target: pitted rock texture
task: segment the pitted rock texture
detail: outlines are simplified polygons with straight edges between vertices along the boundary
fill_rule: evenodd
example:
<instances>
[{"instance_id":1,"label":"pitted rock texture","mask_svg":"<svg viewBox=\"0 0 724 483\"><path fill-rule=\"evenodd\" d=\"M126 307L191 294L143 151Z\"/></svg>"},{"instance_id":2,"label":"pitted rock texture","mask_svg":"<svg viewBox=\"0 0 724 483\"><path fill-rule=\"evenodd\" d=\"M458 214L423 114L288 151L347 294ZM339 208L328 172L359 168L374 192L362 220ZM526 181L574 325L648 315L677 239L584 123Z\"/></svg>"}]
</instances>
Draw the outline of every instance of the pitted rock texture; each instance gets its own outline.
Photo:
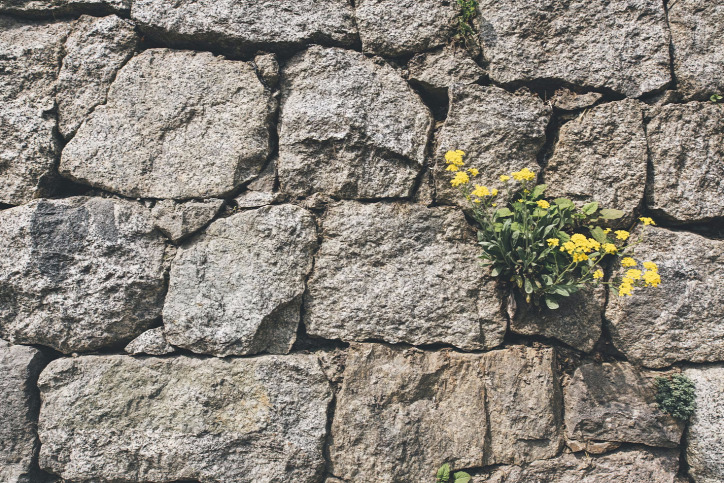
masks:
<instances>
[{"instance_id":1,"label":"pitted rock texture","mask_svg":"<svg viewBox=\"0 0 724 483\"><path fill-rule=\"evenodd\" d=\"M286 357L266 356L249 359L204 359L184 357L156 358L135 358L128 356L89 356L54 360L41 375L38 383L43 400L39 424L41 468L69 480L134 482L196 480L202 483L219 483L233 481L288 481L312 483L321 479L324 463L322 449L326 433L327 410L333 394L315 356L295 355Z\"/></svg>"},{"instance_id":2,"label":"pitted rock texture","mask_svg":"<svg viewBox=\"0 0 724 483\"><path fill-rule=\"evenodd\" d=\"M30 17L55 17L65 15L74 15L86 13L96 15L100 15L112 13L119 13L128 14L130 10L131 0L0 0L0 13L7 13Z\"/></svg>"},{"instance_id":3,"label":"pitted rock texture","mask_svg":"<svg viewBox=\"0 0 724 483\"><path fill-rule=\"evenodd\" d=\"M566 435L568 439L581 442L598 441L644 444L653 447L663 447L676 448L680 443L684 425L659 409L655 399L656 392L655 379L666 374L650 371L642 371L630 364L622 362L600 364L594 363L585 364L578 368L565 390L565 415Z\"/></svg>"},{"instance_id":4,"label":"pitted rock texture","mask_svg":"<svg viewBox=\"0 0 724 483\"><path fill-rule=\"evenodd\" d=\"M485 277L475 262L478 251L462 213L454 208L429 208L415 204L381 203L362 203L350 201L337 203L329 207L322 221L323 240L315 261L315 269L308 283L308 291L305 297L305 324L308 334L318 337L356 341L375 339L394 343L403 342L414 344L447 343L466 350L493 348L502 342L507 322L501 311L501 294L494 281Z\"/></svg>"},{"instance_id":5,"label":"pitted rock texture","mask_svg":"<svg viewBox=\"0 0 724 483\"><path fill-rule=\"evenodd\" d=\"M259 77L270 87L276 87L278 83L280 74L280 67L277 56L275 54L261 53L254 57L254 63L256 66Z\"/></svg>"},{"instance_id":6,"label":"pitted rock texture","mask_svg":"<svg viewBox=\"0 0 724 483\"><path fill-rule=\"evenodd\" d=\"M60 173L74 181L132 197L187 199L223 196L258 175L270 152L270 125L276 102L258 79L251 63L225 60L205 52L175 51L164 49L149 49L131 59L119 72L108 93L106 104L97 107L62 152Z\"/></svg>"},{"instance_id":7,"label":"pitted rock texture","mask_svg":"<svg viewBox=\"0 0 724 483\"><path fill-rule=\"evenodd\" d=\"M457 191L450 187L450 172L445 171L444 154L450 150L462 150L467 154L465 160L469 167L476 167L482 174L472 181L488 186L498 181L498 176L525 168L537 171L536 157L546 141L546 130L551 114L551 108L534 94L523 91L510 93L498 87L473 85L454 85L449 89L450 109L444 125L437 137L435 178L438 202L454 202L460 199Z\"/></svg>"},{"instance_id":8,"label":"pitted rock texture","mask_svg":"<svg viewBox=\"0 0 724 483\"><path fill-rule=\"evenodd\" d=\"M197 48L201 46L210 47L237 55L252 53L257 50L282 51L298 50L309 44L316 44L340 46L351 46L358 40L352 8L348 0L278 0L261 2L257 0L183 0L172 2L165 0L134 0L130 15L142 31L168 46Z\"/></svg>"},{"instance_id":9,"label":"pitted rock texture","mask_svg":"<svg viewBox=\"0 0 724 483\"><path fill-rule=\"evenodd\" d=\"M539 80L560 82L590 89L610 90L628 97L637 97L662 89L671 83L668 31L664 7L659 0L613 0L605 2L591 2L584 0L535 0L522 3L515 0L481 0L479 6L480 37L491 80L504 84L518 84Z\"/></svg>"},{"instance_id":10,"label":"pitted rock texture","mask_svg":"<svg viewBox=\"0 0 724 483\"><path fill-rule=\"evenodd\" d=\"M423 482L433 480L440 461L446 461L458 469L501 463L521 463L555 456L561 443L559 427L560 395L554 370L554 352L548 348L540 350L518 346L482 354L464 354L453 352L430 352L376 344L353 344L350 348L333 423L330 451L331 473L347 481Z\"/></svg>"},{"instance_id":11,"label":"pitted rock texture","mask_svg":"<svg viewBox=\"0 0 724 483\"><path fill-rule=\"evenodd\" d=\"M721 47L724 43L724 4L703 0L679 0L669 4L668 17L672 38L674 70L679 89L690 98L705 100L713 94L724 92L724 58L721 54Z\"/></svg>"},{"instance_id":12,"label":"pitted rock texture","mask_svg":"<svg viewBox=\"0 0 724 483\"><path fill-rule=\"evenodd\" d=\"M549 188L545 196L570 198L580 206L595 199L601 208L618 209L624 211L624 217L615 223L622 225L630 224L643 200L645 191L648 154L641 107L639 101L629 99L621 101L603 104L582 113L578 118L561 126L558 142L545 170L545 181Z\"/></svg>"},{"instance_id":13,"label":"pitted rock texture","mask_svg":"<svg viewBox=\"0 0 724 483\"><path fill-rule=\"evenodd\" d=\"M0 212L0 237L3 241L0 259L0 336L14 343L46 345L65 353L93 350L132 339L147 329L160 314L165 290L164 241L155 230L147 210L137 203L110 199L76 197L62 200L37 200L25 205Z\"/></svg>"},{"instance_id":14,"label":"pitted rock texture","mask_svg":"<svg viewBox=\"0 0 724 483\"><path fill-rule=\"evenodd\" d=\"M172 241L176 243L201 229L216 216L224 205L224 201L219 199L207 199L209 200L178 202L171 200L162 200L156 203L151 210L155 225L158 229Z\"/></svg>"},{"instance_id":15,"label":"pitted rock texture","mask_svg":"<svg viewBox=\"0 0 724 483\"><path fill-rule=\"evenodd\" d=\"M450 46L434 51L415 55L408 64L409 80L431 94L441 97L447 97L448 88L455 83L469 84L476 83L484 77L485 71L471 57L467 50L458 46Z\"/></svg>"},{"instance_id":16,"label":"pitted rock texture","mask_svg":"<svg viewBox=\"0 0 724 483\"><path fill-rule=\"evenodd\" d=\"M105 102L107 92L119 69L130 59L137 47L139 41L132 24L115 16L100 18L82 16L75 24L64 45L65 53L58 78L58 92L56 96L58 107L58 129L65 138L72 136L91 111L97 106Z\"/></svg>"},{"instance_id":17,"label":"pitted rock texture","mask_svg":"<svg viewBox=\"0 0 724 483\"><path fill-rule=\"evenodd\" d=\"M279 128L279 157L278 172L282 190L293 195L303 196L318 192L343 198L368 198L409 197L425 160L425 150L432 127L432 117L427 107L393 68L382 61L377 62L359 53L335 48L327 49L315 46L291 59L282 72L282 98Z\"/></svg>"},{"instance_id":18,"label":"pitted rock texture","mask_svg":"<svg viewBox=\"0 0 724 483\"><path fill-rule=\"evenodd\" d=\"M603 98L602 94L596 92L578 93L569 89L562 88L555 91L553 98L550 100L554 108L561 111L574 111L586 108L596 104L599 100Z\"/></svg>"},{"instance_id":19,"label":"pitted rock texture","mask_svg":"<svg viewBox=\"0 0 724 483\"><path fill-rule=\"evenodd\" d=\"M55 165L60 152L59 141L55 132L56 121L53 113L57 72L60 66L63 52L63 43L71 25L66 22L39 22L18 20L0 15L0 203L18 205L51 193L55 176Z\"/></svg>"},{"instance_id":20,"label":"pitted rock texture","mask_svg":"<svg viewBox=\"0 0 724 483\"><path fill-rule=\"evenodd\" d=\"M124 349L125 352L134 355L144 354L157 356L169 354L175 352L175 348L169 344L166 339L163 327L158 327L146 331L129 343Z\"/></svg>"},{"instance_id":21,"label":"pitted rock texture","mask_svg":"<svg viewBox=\"0 0 724 483\"><path fill-rule=\"evenodd\" d=\"M510 321L510 330L515 333L525 335L538 335L556 339L576 349L586 352L591 352L601 336L603 321L603 314L606 298L606 290L603 286L587 288L561 300L559 309L551 310L546 307L537 307L527 304L522 296L516 295L515 313Z\"/></svg>"},{"instance_id":22,"label":"pitted rock texture","mask_svg":"<svg viewBox=\"0 0 724 483\"><path fill-rule=\"evenodd\" d=\"M611 483L677 483L678 455L677 450L645 449L636 449L622 450L612 454L592 458L582 453L576 454L566 453L557 458L533 462L528 467L504 466L492 471L489 476L474 480L474 483Z\"/></svg>"},{"instance_id":23,"label":"pitted rock texture","mask_svg":"<svg viewBox=\"0 0 724 483\"><path fill-rule=\"evenodd\" d=\"M692 102L685 104L674 104L663 107L647 126L653 178L647 196L649 208L669 219L681 222L700 222L724 216L724 106L707 103Z\"/></svg>"},{"instance_id":24,"label":"pitted rock texture","mask_svg":"<svg viewBox=\"0 0 724 483\"><path fill-rule=\"evenodd\" d=\"M47 362L46 357L37 349L24 346L10 345L0 339L0 399L2 403L0 407L0 481L7 483L34 483L34 465L39 447L36 429L36 419L40 404L40 399L35 383L39 374Z\"/></svg>"},{"instance_id":25,"label":"pitted rock texture","mask_svg":"<svg viewBox=\"0 0 724 483\"><path fill-rule=\"evenodd\" d=\"M661 281L659 287L636 290L631 297L610 296L606 312L606 317L613 342L616 348L623 352L629 361L649 367L662 368L679 361L704 362L724 360L724 307L720 302L724 297L724 287L721 283L721 274L724 269L724 241L710 240L694 233L678 232L656 227L647 227L643 242L635 248L635 260L652 261L658 265Z\"/></svg>"},{"instance_id":26,"label":"pitted rock texture","mask_svg":"<svg viewBox=\"0 0 724 483\"><path fill-rule=\"evenodd\" d=\"M292 205L278 205L243 212L215 221L198 237L180 248L172 264L169 288L163 312L166 337L171 344L199 353L206 353L220 356L253 354L263 352L286 354L295 340L300 318L300 308L305 287L305 280L312 267L314 253L317 247L317 237L314 219L306 210Z\"/></svg>"},{"instance_id":27,"label":"pitted rock texture","mask_svg":"<svg viewBox=\"0 0 724 483\"><path fill-rule=\"evenodd\" d=\"M455 1L426 0L357 0L355 7L355 14L361 40L363 52L390 57L397 57L427 51L448 43L454 33L459 7Z\"/></svg>"},{"instance_id":28,"label":"pitted rock texture","mask_svg":"<svg viewBox=\"0 0 724 483\"><path fill-rule=\"evenodd\" d=\"M695 385L696 399L697 406L688 426L686 437L686 460L689 466L689 475L698 483L718 483L724 480L724 365L685 369L684 374L690 378Z\"/></svg>"},{"instance_id":29,"label":"pitted rock texture","mask_svg":"<svg viewBox=\"0 0 724 483\"><path fill-rule=\"evenodd\" d=\"M256 208L285 200L286 196L278 191L276 171L277 159L272 159L256 179L252 181L247 185L245 190L238 196L234 200L239 208Z\"/></svg>"}]
</instances>

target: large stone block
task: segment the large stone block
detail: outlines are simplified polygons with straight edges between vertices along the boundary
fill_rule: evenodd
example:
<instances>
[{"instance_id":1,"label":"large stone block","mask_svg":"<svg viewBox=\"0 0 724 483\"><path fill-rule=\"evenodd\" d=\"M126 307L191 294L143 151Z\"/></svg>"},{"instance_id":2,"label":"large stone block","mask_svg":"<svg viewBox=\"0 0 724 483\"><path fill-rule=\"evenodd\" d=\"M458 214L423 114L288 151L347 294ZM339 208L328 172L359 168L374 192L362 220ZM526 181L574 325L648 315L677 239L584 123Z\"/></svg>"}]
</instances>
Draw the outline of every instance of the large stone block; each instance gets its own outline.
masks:
<instances>
[{"instance_id":1,"label":"large stone block","mask_svg":"<svg viewBox=\"0 0 724 483\"><path fill-rule=\"evenodd\" d=\"M720 54L724 43L724 5L719 2L706 0L679 0L668 4L668 18L672 38L674 71L679 88L687 97L704 100L713 94L724 92L724 57Z\"/></svg>"},{"instance_id":2,"label":"large stone block","mask_svg":"<svg viewBox=\"0 0 724 483\"><path fill-rule=\"evenodd\" d=\"M305 323L308 334L325 338L358 341L373 339L414 344L447 343L467 350L492 348L502 343L507 321L501 310L501 296L494 280L486 277L476 262L478 252L471 232L460 210L449 208L430 208L415 204L342 202L330 206L323 220L323 240L315 261L315 268L308 284L308 292L305 298Z\"/></svg>"},{"instance_id":3,"label":"large stone block","mask_svg":"<svg viewBox=\"0 0 724 483\"><path fill-rule=\"evenodd\" d=\"M689 466L689 475L698 483L719 483L724 480L724 365L686 369L683 373L692 380L695 386L696 400L697 406L688 427L686 435L686 459Z\"/></svg>"},{"instance_id":4,"label":"large stone block","mask_svg":"<svg viewBox=\"0 0 724 483\"><path fill-rule=\"evenodd\" d=\"M458 469L503 463L521 463L554 456L560 447L561 440L559 428L561 404L557 379L554 369L554 352L550 349L534 349L517 346L483 354L464 354L452 352L425 352L415 349L395 348L379 344L353 344L349 350L343 382L332 426L332 437L330 449L331 473L347 481L421 482L434 480L435 470L445 461Z\"/></svg>"},{"instance_id":5,"label":"large stone block","mask_svg":"<svg viewBox=\"0 0 724 483\"><path fill-rule=\"evenodd\" d=\"M492 80L505 84L515 84L538 81L555 81L582 87L610 91L630 97L636 97L659 90L671 83L669 48L669 37L664 6L659 0L613 0L605 2L590 2L586 0L533 0L522 3L516 0L481 0L479 6L480 37L485 55L489 63L489 75Z\"/></svg>"},{"instance_id":6,"label":"large stone block","mask_svg":"<svg viewBox=\"0 0 724 483\"><path fill-rule=\"evenodd\" d=\"M449 88L450 110L437 139L435 178L438 201L453 202L459 199L457 191L450 187L450 172L445 171L444 154L450 150L464 150L467 154L466 161L481 172L475 182L489 186L497 182L499 175L519 170L526 167L533 170L537 168L537 156L546 141L546 130L551 114L551 109L539 97L527 92L510 93L498 87L474 85L455 85Z\"/></svg>"},{"instance_id":7,"label":"large stone block","mask_svg":"<svg viewBox=\"0 0 724 483\"><path fill-rule=\"evenodd\" d=\"M128 14L130 10L131 0L0 0L0 13L8 13L21 16L44 18L68 15L88 14L101 15L112 13L117 13Z\"/></svg>"},{"instance_id":8,"label":"large stone block","mask_svg":"<svg viewBox=\"0 0 724 483\"><path fill-rule=\"evenodd\" d=\"M408 63L409 80L429 93L439 97L447 98L449 88L453 83L472 84L478 82L486 74L484 69L478 65L467 50L459 46L454 45L433 51L415 55Z\"/></svg>"},{"instance_id":9,"label":"large stone block","mask_svg":"<svg viewBox=\"0 0 724 483\"><path fill-rule=\"evenodd\" d=\"M424 163L426 146L432 127L432 115L419 97L390 65L368 58L357 52L338 49L326 49L314 46L290 60L282 72L282 100L279 130L279 155L278 172L282 190L302 197L318 191L343 198L374 198L409 197Z\"/></svg>"},{"instance_id":10,"label":"large stone block","mask_svg":"<svg viewBox=\"0 0 724 483\"><path fill-rule=\"evenodd\" d=\"M218 483L234 481L280 481L315 483L322 478L324 463L322 450L327 431L327 410L333 394L315 356L296 355L292 356L265 356L248 359L203 359L186 357L136 358L128 356L89 356L54 360L41 375L38 383L43 401L39 423L41 467L68 480L87 481L161 482L196 480L203 483Z\"/></svg>"},{"instance_id":11,"label":"large stone block","mask_svg":"<svg viewBox=\"0 0 724 483\"><path fill-rule=\"evenodd\" d=\"M142 31L166 45L195 48L199 46L232 53L236 55L253 53L258 50L286 51L298 49L310 44L319 44L341 46L351 46L358 40L352 8L348 0L278 0L261 2L257 0L183 0L172 2L165 0L133 0L131 15Z\"/></svg>"},{"instance_id":12,"label":"large stone block","mask_svg":"<svg viewBox=\"0 0 724 483\"><path fill-rule=\"evenodd\" d=\"M57 74L63 54L63 42L68 33L71 24L67 22L38 22L18 20L0 15L0 202L15 205L22 204L51 192L55 176L55 166L61 149L55 132L54 95Z\"/></svg>"},{"instance_id":13,"label":"large stone block","mask_svg":"<svg viewBox=\"0 0 724 483\"><path fill-rule=\"evenodd\" d=\"M662 107L648 125L647 130L652 168L652 178L647 194L648 207L666 218L685 223L700 222L724 216L724 106L707 103L692 102L685 104L673 104Z\"/></svg>"},{"instance_id":14,"label":"large stone block","mask_svg":"<svg viewBox=\"0 0 724 483\"><path fill-rule=\"evenodd\" d=\"M164 49L149 49L133 58L120 70L107 95L107 103L96 108L62 152L60 173L75 181L133 197L167 198L182 199L224 196L259 174L270 152L270 126L276 103L269 90L262 85L250 63L225 60L206 52L176 51Z\"/></svg>"},{"instance_id":15,"label":"large stone block","mask_svg":"<svg viewBox=\"0 0 724 483\"><path fill-rule=\"evenodd\" d=\"M171 344L200 353L208 353L220 356L252 354L263 352L287 354L295 340L300 318L300 308L305 287L305 280L312 268L314 253L318 245L314 219L307 211L292 205L276 205L240 213L215 221L197 238L180 248L173 262L170 275L170 284L163 312L166 337Z\"/></svg>"},{"instance_id":16,"label":"large stone block","mask_svg":"<svg viewBox=\"0 0 724 483\"><path fill-rule=\"evenodd\" d=\"M724 361L724 306L720 303L724 298L724 286L721 282L721 275L724 270L724 241L712 240L692 233L672 231L664 228L648 227L643 242L635 248L635 258L640 261L653 261L658 265L661 281L659 287L636 290L631 297L610 296L606 316L613 343L632 362L655 368L665 367L679 361L705 362Z\"/></svg>"},{"instance_id":17,"label":"large stone block","mask_svg":"<svg viewBox=\"0 0 724 483\"><path fill-rule=\"evenodd\" d=\"M0 239L4 240L0 253L0 336L15 343L47 345L65 353L93 350L130 340L147 329L160 314L165 290L164 273L165 244L154 228L147 210L137 203L110 199L77 197L60 200L38 200L25 205L0 212Z\"/></svg>"},{"instance_id":18,"label":"large stone block","mask_svg":"<svg viewBox=\"0 0 724 483\"><path fill-rule=\"evenodd\" d=\"M35 383L39 374L47 362L45 356L38 350L30 347L10 345L0 339L0 399L2 403L0 407L0 481L7 483L34 483L34 463L36 462L39 445L36 429L37 414L40 404L40 399Z\"/></svg>"}]
</instances>

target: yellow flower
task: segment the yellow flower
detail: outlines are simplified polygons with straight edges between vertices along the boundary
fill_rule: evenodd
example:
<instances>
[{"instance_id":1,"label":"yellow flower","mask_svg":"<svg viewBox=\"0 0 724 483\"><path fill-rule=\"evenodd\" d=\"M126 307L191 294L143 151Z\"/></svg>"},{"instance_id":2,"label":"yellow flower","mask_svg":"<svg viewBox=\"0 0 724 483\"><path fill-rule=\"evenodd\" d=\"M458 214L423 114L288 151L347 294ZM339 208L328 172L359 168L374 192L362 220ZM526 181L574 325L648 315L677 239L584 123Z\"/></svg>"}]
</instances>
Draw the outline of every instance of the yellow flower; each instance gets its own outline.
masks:
<instances>
[{"instance_id":1,"label":"yellow flower","mask_svg":"<svg viewBox=\"0 0 724 483\"><path fill-rule=\"evenodd\" d=\"M498 191L497 189L493 189L491 192L492 197L493 196L497 196L498 195Z\"/></svg>"},{"instance_id":2,"label":"yellow flower","mask_svg":"<svg viewBox=\"0 0 724 483\"><path fill-rule=\"evenodd\" d=\"M550 203L544 200L539 200L535 203L542 209L546 209L550 208Z\"/></svg>"},{"instance_id":3,"label":"yellow flower","mask_svg":"<svg viewBox=\"0 0 724 483\"><path fill-rule=\"evenodd\" d=\"M572 254L576 249L577 248L575 243L571 241L569 241L564 243L560 249L560 251L566 251L570 254Z\"/></svg>"},{"instance_id":4,"label":"yellow flower","mask_svg":"<svg viewBox=\"0 0 724 483\"><path fill-rule=\"evenodd\" d=\"M647 286L652 287L656 287L660 284L661 280L659 274L655 271L648 271L643 274L643 279Z\"/></svg>"},{"instance_id":5,"label":"yellow flower","mask_svg":"<svg viewBox=\"0 0 724 483\"><path fill-rule=\"evenodd\" d=\"M633 258L629 257L624 257L621 261L621 266L625 268L637 266L637 263Z\"/></svg>"},{"instance_id":6,"label":"yellow flower","mask_svg":"<svg viewBox=\"0 0 724 483\"><path fill-rule=\"evenodd\" d=\"M445 155L445 159L448 164L452 164L456 166L464 166L463 158L466 152L459 150L454 151L448 151Z\"/></svg>"},{"instance_id":7,"label":"yellow flower","mask_svg":"<svg viewBox=\"0 0 724 483\"><path fill-rule=\"evenodd\" d=\"M475 189L470 193L474 196L481 197L489 196L490 192L488 188L484 186L476 185L475 184Z\"/></svg>"},{"instance_id":8,"label":"yellow flower","mask_svg":"<svg viewBox=\"0 0 724 483\"><path fill-rule=\"evenodd\" d=\"M446 170L454 172L458 171L459 169L457 166L453 164L449 164L446 169Z\"/></svg>"},{"instance_id":9,"label":"yellow flower","mask_svg":"<svg viewBox=\"0 0 724 483\"><path fill-rule=\"evenodd\" d=\"M627 231L623 230L617 230L616 232L615 230L616 238L624 241L628 239L630 235L631 234Z\"/></svg>"},{"instance_id":10,"label":"yellow flower","mask_svg":"<svg viewBox=\"0 0 724 483\"><path fill-rule=\"evenodd\" d=\"M585 236L581 234L575 234L571 236L571 242L572 242L577 246L586 246L587 244L587 240Z\"/></svg>"},{"instance_id":11,"label":"yellow flower","mask_svg":"<svg viewBox=\"0 0 724 483\"><path fill-rule=\"evenodd\" d=\"M555 247L559 246L559 244L560 240L557 238L551 238L546 240L548 244L549 247Z\"/></svg>"},{"instance_id":12,"label":"yellow flower","mask_svg":"<svg viewBox=\"0 0 724 483\"><path fill-rule=\"evenodd\" d=\"M626 273L626 277L631 279L634 280L640 280L642 275L642 274L641 270L635 269L628 269Z\"/></svg>"},{"instance_id":13,"label":"yellow flower","mask_svg":"<svg viewBox=\"0 0 724 483\"><path fill-rule=\"evenodd\" d=\"M630 283L626 283L626 278L622 283L619 288L619 296L630 296L632 295L633 285Z\"/></svg>"},{"instance_id":14,"label":"yellow flower","mask_svg":"<svg viewBox=\"0 0 724 483\"><path fill-rule=\"evenodd\" d=\"M490 206L495 207L497 206L497 203L491 203L493 204Z\"/></svg>"},{"instance_id":15,"label":"yellow flower","mask_svg":"<svg viewBox=\"0 0 724 483\"><path fill-rule=\"evenodd\" d=\"M588 248L592 250L597 251L600 249L601 245L601 244L594 239L593 238L589 238L588 241Z\"/></svg>"},{"instance_id":16,"label":"yellow flower","mask_svg":"<svg viewBox=\"0 0 724 483\"><path fill-rule=\"evenodd\" d=\"M468 183L470 179L467 173L463 171L458 171L455 175L451 181L451 185L454 187L457 187Z\"/></svg>"},{"instance_id":17,"label":"yellow flower","mask_svg":"<svg viewBox=\"0 0 724 483\"><path fill-rule=\"evenodd\" d=\"M643 225L656 225L652 218L646 217L640 217L639 220L645 224Z\"/></svg>"},{"instance_id":18,"label":"yellow flower","mask_svg":"<svg viewBox=\"0 0 724 483\"><path fill-rule=\"evenodd\" d=\"M654 262L648 261L647 262L643 262L643 267L647 270L654 271L652 272L656 272L658 271L658 267L657 266Z\"/></svg>"},{"instance_id":19,"label":"yellow flower","mask_svg":"<svg viewBox=\"0 0 724 483\"><path fill-rule=\"evenodd\" d=\"M603 243L602 248L606 254L614 254L617 252L617 248L614 244L610 243Z\"/></svg>"},{"instance_id":20,"label":"yellow flower","mask_svg":"<svg viewBox=\"0 0 724 483\"><path fill-rule=\"evenodd\" d=\"M527 168L523 168L522 170L515 172L511 173L513 178L517 181L530 181L534 179L536 174Z\"/></svg>"},{"instance_id":21,"label":"yellow flower","mask_svg":"<svg viewBox=\"0 0 724 483\"><path fill-rule=\"evenodd\" d=\"M587 260L590 258L585 253L579 252L577 252L573 254L573 262L576 263Z\"/></svg>"},{"instance_id":22,"label":"yellow flower","mask_svg":"<svg viewBox=\"0 0 724 483\"><path fill-rule=\"evenodd\" d=\"M470 175L474 177L478 175L479 174L479 170L475 168L470 168L468 171Z\"/></svg>"},{"instance_id":23,"label":"yellow flower","mask_svg":"<svg viewBox=\"0 0 724 483\"><path fill-rule=\"evenodd\" d=\"M611 232L611 228L607 228L603 230L604 234L607 234Z\"/></svg>"},{"instance_id":24,"label":"yellow flower","mask_svg":"<svg viewBox=\"0 0 724 483\"><path fill-rule=\"evenodd\" d=\"M501 182L506 182L511 179L510 176L506 175L501 175L499 178Z\"/></svg>"},{"instance_id":25,"label":"yellow flower","mask_svg":"<svg viewBox=\"0 0 724 483\"><path fill-rule=\"evenodd\" d=\"M481 200L479 199L475 199L474 198L473 203L481 203Z\"/></svg>"},{"instance_id":26,"label":"yellow flower","mask_svg":"<svg viewBox=\"0 0 724 483\"><path fill-rule=\"evenodd\" d=\"M603 270L599 269L593 273L593 278L596 279L601 279L604 277L604 273Z\"/></svg>"}]
</instances>

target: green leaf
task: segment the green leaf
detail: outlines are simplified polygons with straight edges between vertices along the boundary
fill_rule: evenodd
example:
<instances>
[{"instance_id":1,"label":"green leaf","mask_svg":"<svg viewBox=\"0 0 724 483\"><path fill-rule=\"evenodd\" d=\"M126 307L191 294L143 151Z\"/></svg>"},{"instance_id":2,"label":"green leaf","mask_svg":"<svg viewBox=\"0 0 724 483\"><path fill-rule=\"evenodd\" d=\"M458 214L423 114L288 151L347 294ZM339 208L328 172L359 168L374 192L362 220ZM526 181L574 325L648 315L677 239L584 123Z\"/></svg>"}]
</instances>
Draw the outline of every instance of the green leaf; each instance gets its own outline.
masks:
<instances>
[{"instance_id":1,"label":"green leaf","mask_svg":"<svg viewBox=\"0 0 724 483\"><path fill-rule=\"evenodd\" d=\"M606 235L603 230L599 227L594 227L594 228L590 230L591 236L598 242L602 244L607 243L607 239Z\"/></svg>"},{"instance_id":2,"label":"green leaf","mask_svg":"<svg viewBox=\"0 0 724 483\"><path fill-rule=\"evenodd\" d=\"M571 208L575 206L571 200L566 198L557 198L553 201L556 206L562 209L567 208Z\"/></svg>"},{"instance_id":3,"label":"green leaf","mask_svg":"<svg viewBox=\"0 0 724 483\"><path fill-rule=\"evenodd\" d=\"M624 212L620 210L612 209L602 209L600 212L600 218L604 220L612 220L622 218L624 214Z\"/></svg>"},{"instance_id":4,"label":"green leaf","mask_svg":"<svg viewBox=\"0 0 724 483\"><path fill-rule=\"evenodd\" d=\"M532 200L535 200L540 197L544 193L547 188L547 184L541 184L536 186L535 187L530 196Z\"/></svg>"},{"instance_id":5,"label":"green leaf","mask_svg":"<svg viewBox=\"0 0 724 483\"><path fill-rule=\"evenodd\" d=\"M454 483L467 483L471 480L471 476L465 472L460 471L462 472L458 472L454 473Z\"/></svg>"},{"instance_id":6,"label":"green leaf","mask_svg":"<svg viewBox=\"0 0 724 483\"><path fill-rule=\"evenodd\" d=\"M441 466L437 472L436 478L437 482L438 483L448 483L449 481L450 472L450 468L449 464L445 463L445 464Z\"/></svg>"},{"instance_id":7,"label":"green leaf","mask_svg":"<svg viewBox=\"0 0 724 483\"><path fill-rule=\"evenodd\" d=\"M524 287L525 285L525 291L527 294L531 294L533 291L533 287L531 282L530 279L526 278L525 277L525 282Z\"/></svg>"},{"instance_id":8,"label":"green leaf","mask_svg":"<svg viewBox=\"0 0 724 483\"><path fill-rule=\"evenodd\" d=\"M490 275L493 277L497 277L501 274L502 270L500 267L496 266L491 270L491 271Z\"/></svg>"},{"instance_id":9,"label":"green leaf","mask_svg":"<svg viewBox=\"0 0 724 483\"><path fill-rule=\"evenodd\" d=\"M558 237L561 241L561 243L565 243L569 241L570 241L570 236L566 233L564 232L560 232L558 233Z\"/></svg>"},{"instance_id":10,"label":"green leaf","mask_svg":"<svg viewBox=\"0 0 724 483\"><path fill-rule=\"evenodd\" d=\"M597 211L599 206L598 202L593 202L585 204L582 208L582 212L588 216L592 215Z\"/></svg>"},{"instance_id":11,"label":"green leaf","mask_svg":"<svg viewBox=\"0 0 724 483\"><path fill-rule=\"evenodd\" d=\"M513 215L513 213L510 209L506 208L501 208L495 212L495 216L501 218L508 217Z\"/></svg>"},{"instance_id":12,"label":"green leaf","mask_svg":"<svg viewBox=\"0 0 724 483\"><path fill-rule=\"evenodd\" d=\"M559 305L555 298L550 296L546 296L544 299L546 304L549 309L554 310L559 308Z\"/></svg>"}]
</instances>

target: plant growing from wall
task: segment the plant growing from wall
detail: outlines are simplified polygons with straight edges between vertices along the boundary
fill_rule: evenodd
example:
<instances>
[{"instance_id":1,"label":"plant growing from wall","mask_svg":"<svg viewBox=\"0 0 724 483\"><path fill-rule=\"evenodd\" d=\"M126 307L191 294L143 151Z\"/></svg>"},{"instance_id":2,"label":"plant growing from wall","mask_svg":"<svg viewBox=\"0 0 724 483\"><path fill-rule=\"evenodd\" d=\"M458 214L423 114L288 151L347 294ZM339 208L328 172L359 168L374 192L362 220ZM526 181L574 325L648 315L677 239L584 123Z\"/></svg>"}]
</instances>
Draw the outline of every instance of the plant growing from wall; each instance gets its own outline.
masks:
<instances>
[{"instance_id":1,"label":"plant growing from wall","mask_svg":"<svg viewBox=\"0 0 724 483\"><path fill-rule=\"evenodd\" d=\"M721 102L724 98L722 95L716 94L714 94L710 96L710 101L713 103L717 103Z\"/></svg>"},{"instance_id":2,"label":"plant growing from wall","mask_svg":"<svg viewBox=\"0 0 724 483\"><path fill-rule=\"evenodd\" d=\"M452 482L450 479L450 465L446 463L441 466L437 472L436 479L436 483L468 483L472 477L467 473L462 471L453 473L452 478L453 476Z\"/></svg>"},{"instance_id":3,"label":"plant growing from wall","mask_svg":"<svg viewBox=\"0 0 724 483\"><path fill-rule=\"evenodd\" d=\"M691 416L696 408L695 395L695 388L694 384L689 378L682 374L675 374L670 377L656 377L655 384L657 389L656 400L660 409L675 418L681 421L687 421Z\"/></svg>"},{"instance_id":4,"label":"plant growing from wall","mask_svg":"<svg viewBox=\"0 0 724 483\"><path fill-rule=\"evenodd\" d=\"M472 37L474 34L473 20L477 14L478 0L456 0L460 8L460 12L457 18L457 33L455 36L456 40L466 42L468 38Z\"/></svg>"},{"instance_id":5,"label":"plant growing from wall","mask_svg":"<svg viewBox=\"0 0 724 483\"><path fill-rule=\"evenodd\" d=\"M643 262L642 266L632 258L634 246L642 241L643 231L636 242L627 244L631 234L624 230L613 231L600 225L623 216L623 212L612 209L601 209L596 201L578 208L567 198L545 199L546 184L534 184L535 173L527 168L500 176L500 189L475 184L471 181L479 174L477 168L465 168L464 151L449 151L445 156L448 171L452 174L451 183L468 203L471 214L479 226L478 238L482 251L483 266L489 267L492 276L514 284L524 295L527 302L536 305L543 303L550 309L558 309L560 300L573 294L589 284L605 284L617 291L619 296L631 296L636 288L655 287L661 282L657 266L652 261ZM606 282L601 266L605 259L619 258L621 266L627 270L623 275ZM655 224L652 219L643 217L639 219L646 226Z\"/></svg>"}]
</instances>

